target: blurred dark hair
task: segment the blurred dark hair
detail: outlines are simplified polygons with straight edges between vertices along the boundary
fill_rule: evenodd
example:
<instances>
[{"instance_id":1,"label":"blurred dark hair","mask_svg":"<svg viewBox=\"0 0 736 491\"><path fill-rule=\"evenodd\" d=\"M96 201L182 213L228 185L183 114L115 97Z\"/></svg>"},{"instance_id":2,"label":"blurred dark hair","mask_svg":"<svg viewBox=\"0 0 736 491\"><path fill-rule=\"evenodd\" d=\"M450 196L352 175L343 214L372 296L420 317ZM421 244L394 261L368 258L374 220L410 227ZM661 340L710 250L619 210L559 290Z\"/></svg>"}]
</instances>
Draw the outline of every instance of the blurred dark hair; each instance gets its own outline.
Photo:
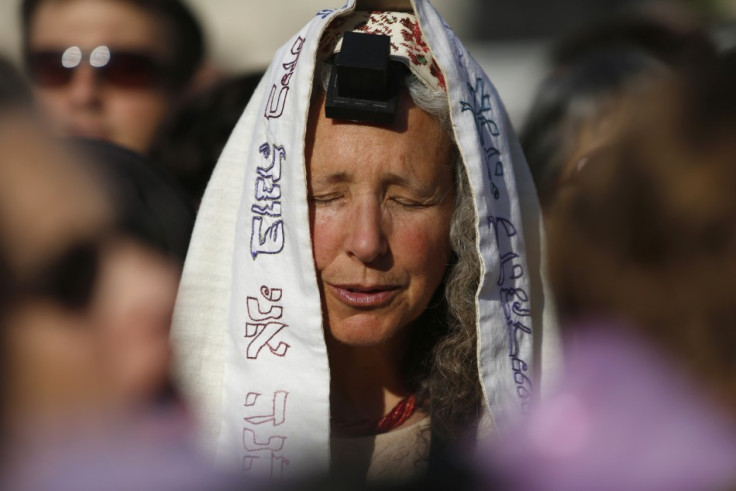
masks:
<instances>
[{"instance_id":1,"label":"blurred dark hair","mask_svg":"<svg viewBox=\"0 0 736 491\"><path fill-rule=\"evenodd\" d=\"M0 56L0 111L15 107L30 107L32 104L32 97L30 89L20 74L11 63L11 62Z\"/></svg>"},{"instance_id":2,"label":"blurred dark hair","mask_svg":"<svg viewBox=\"0 0 736 491\"><path fill-rule=\"evenodd\" d=\"M0 113L18 108L30 108L32 105L32 98L30 90L21 76L11 63L6 59L0 56ZM4 312L12 294L10 269L2 247L0 245L0 314ZM0 244L2 244L2 237L0 237ZM1 314L0 316L0 324L2 324Z\"/></svg>"},{"instance_id":3,"label":"blurred dark hair","mask_svg":"<svg viewBox=\"0 0 736 491\"><path fill-rule=\"evenodd\" d=\"M547 208L555 196L562 171L570 158L580 130L602 116L617 100L634 91L648 79L663 72L664 68L656 59L636 50L611 50L590 55L548 76L540 85L520 136L520 142L525 153L543 207Z\"/></svg>"},{"instance_id":4,"label":"blurred dark hair","mask_svg":"<svg viewBox=\"0 0 736 491\"><path fill-rule=\"evenodd\" d=\"M8 307L12 304L14 293L11 284L11 272L4 253L0 247L0 370L2 374L0 377L0 441L5 441L5 435L7 428L5 404L8 397L7 391L8 379L7 374L10 368L8 363L7 346L6 327ZM5 449L0 448L0 464L4 461L5 457L4 453ZM0 242L4 239L0 235Z\"/></svg>"},{"instance_id":5,"label":"blurred dark hair","mask_svg":"<svg viewBox=\"0 0 736 491\"><path fill-rule=\"evenodd\" d=\"M262 77L262 71L231 77L193 96L174 109L164 122L153 142L149 155L154 164L161 166L178 181L188 194L194 204L199 204L212 172L229 137Z\"/></svg>"},{"instance_id":6,"label":"blurred dark hair","mask_svg":"<svg viewBox=\"0 0 736 491\"><path fill-rule=\"evenodd\" d=\"M526 155L543 207L547 208L555 196L562 170L570 158L581 128L588 127L607 115L607 111L619 101L637 91L652 79L691 69L715 59L717 52L714 43L706 32L693 24L680 24L642 14L627 14L588 25L560 40L550 53L551 71L537 89L535 100L520 132L520 141Z\"/></svg>"},{"instance_id":7,"label":"blurred dark hair","mask_svg":"<svg viewBox=\"0 0 736 491\"><path fill-rule=\"evenodd\" d=\"M182 0L117 0L134 5L148 12L157 18L157 23L165 28L168 35L172 57L172 68L167 73L173 89L179 90L185 87L190 81L203 60L206 51L205 38L202 28L196 16ZM30 31L33 16L40 4L46 1L60 1L58 0L22 0L21 11L23 34L23 58L27 60Z\"/></svg>"},{"instance_id":8,"label":"blurred dark hair","mask_svg":"<svg viewBox=\"0 0 736 491\"><path fill-rule=\"evenodd\" d=\"M683 23L669 22L651 15L632 12L605 19L585 26L563 38L554 46L550 57L552 65L556 67L565 66L602 51L635 49L655 58L670 66L680 66L692 63L698 64L707 59L713 59L717 53L716 46L706 30L693 22Z\"/></svg>"},{"instance_id":9,"label":"blurred dark hair","mask_svg":"<svg viewBox=\"0 0 736 491\"><path fill-rule=\"evenodd\" d=\"M32 104L32 98L30 90L21 76L11 63L6 59L0 56L0 112L12 111L18 108L30 108ZM3 374L7 373L7 361L5 327L6 315L15 298L17 292L13 279L12 271L5 250L3 237L0 235L0 370ZM5 436L5 420L4 403L7 396L6 392L7 376L0 376L0 440ZM0 460L4 459L4 449L0 449Z\"/></svg>"},{"instance_id":10,"label":"blurred dark hair","mask_svg":"<svg viewBox=\"0 0 736 491\"><path fill-rule=\"evenodd\" d=\"M3 314L5 313L12 296L11 281L11 270L6 259L4 251L0 247L0 329L2 329L3 323ZM0 241L2 241L2 237L0 237Z\"/></svg>"},{"instance_id":11,"label":"blurred dark hair","mask_svg":"<svg viewBox=\"0 0 736 491\"><path fill-rule=\"evenodd\" d=\"M572 320L594 316L614 317L629 322L686 367L702 386L708 387L736 413L736 233L736 93L736 56L730 53L721 59L659 87L640 103L620 141L601 152L576 175L576 180L560 190L560 195L550 215L550 278L561 318Z\"/></svg>"},{"instance_id":12,"label":"blurred dark hair","mask_svg":"<svg viewBox=\"0 0 736 491\"><path fill-rule=\"evenodd\" d=\"M180 265L184 263L195 218L195 211L184 192L171 177L139 154L109 142L96 140L76 139L72 142L81 154L86 157L100 176L112 203L116 218L116 231L139 240L172 259Z\"/></svg>"}]
</instances>

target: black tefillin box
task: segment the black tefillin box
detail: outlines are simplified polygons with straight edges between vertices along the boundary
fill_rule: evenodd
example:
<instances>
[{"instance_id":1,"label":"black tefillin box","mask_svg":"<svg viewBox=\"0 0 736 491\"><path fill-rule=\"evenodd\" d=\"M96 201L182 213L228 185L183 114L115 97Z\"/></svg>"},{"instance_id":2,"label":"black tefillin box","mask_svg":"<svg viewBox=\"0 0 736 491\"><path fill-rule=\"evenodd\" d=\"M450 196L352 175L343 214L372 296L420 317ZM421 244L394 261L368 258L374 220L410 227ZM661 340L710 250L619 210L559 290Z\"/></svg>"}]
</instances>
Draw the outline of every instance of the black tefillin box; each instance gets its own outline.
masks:
<instances>
[{"instance_id":1,"label":"black tefillin box","mask_svg":"<svg viewBox=\"0 0 736 491\"><path fill-rule=\"evenodd\" d=\"M336 55L328 86L325 111L328 118L379 124L390 124L394 121L400 85L406 69L401 62L390 58L390 37L385 35L376 35L352 32L345 32L340 52Z\"/></svg>"}]
</instances>

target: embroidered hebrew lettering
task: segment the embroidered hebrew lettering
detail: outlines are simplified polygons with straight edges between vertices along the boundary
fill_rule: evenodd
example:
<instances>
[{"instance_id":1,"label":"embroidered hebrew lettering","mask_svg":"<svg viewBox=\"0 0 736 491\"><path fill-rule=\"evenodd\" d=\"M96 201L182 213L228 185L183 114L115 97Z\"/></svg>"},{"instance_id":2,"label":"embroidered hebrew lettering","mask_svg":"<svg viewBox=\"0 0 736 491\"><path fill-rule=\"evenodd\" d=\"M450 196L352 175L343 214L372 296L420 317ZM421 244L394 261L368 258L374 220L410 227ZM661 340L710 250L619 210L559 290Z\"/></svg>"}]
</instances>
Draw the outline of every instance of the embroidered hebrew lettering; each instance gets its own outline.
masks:
<instances>
[{"instance_id":1,"label":"embroidered hebrew lettering","mask_svg":"<svg viewBox=\"0 0 736 491\"><path fill-rule=\"evenodd\" d=\"M259 441L255 431L248 428L244 428L243 433L243 445L246 450L252 452L264 450L269 450L273 452L281 451L283 449L286 438L281 436L271 436L266 438L265 441Z\"/></svg>"},{"instance_id":2,"label":"embroidered hebrew lettering","mask_svg":"<svg viewBox=\"0 0 736 491\"><path fill-rule=\"evenodd\" d=\"M252 425L259 425L271 422L275 426L280 426L286 421L286 404L288 396L288 392L284 391L277 391L274 395L270 413L264 415L260 413L254 416L248 416L243 419ZM249 393L246 399L245 406L249 408L255 408L261 394L255 393Z\"/></svg>"},{"instance_id":3,"label":"embroidered hebrew lettering","mask_svg":"<svg viewBox=\"0 0 736 491\"><path fill-rule=\"evenodd\" d=\"M246 302L247 304L247 309L249 317L252 321L262 321L270 319L280 319L283 314L283 308L280 306L270 305L266 311L262 311L258 299L253 297L248 297Z\"/></svg>"},{"instance_id":4,"label":"embroidered hebrew lettering","mask_svg":"<svg viewBox=\"0 0 736 491\"><path fill-rule=\"evenodd\" d=\"M256 469L258 462L266 462L266 466L270 462L270 469L269 473L272 480L278 480L283 479L285 469L290 463L288 459L270 452L262 456L254 455L246 455L243 459L242 471L247 472L252 472L259 473Z\"/></svg>"},{"instance_id":5,"label":"embroidered hebrew lettering","mask_svg":"<svg viewBox=\"0 0 736 491\"><path fill-rule=\"evenodd\" d=\"M286 354L290 345L286 343L273 341L276 336L286 325L281 323L272 322L265 324L253 324L247 323L246 328L245 337L252 339L247 348L246 355L248 359L257 359L263 348L267 346L272 354L283 358Z\"/></svg>"},{"instance_id":6,"label":"embroidered hebrew lettering","mask_svg":"<svg viewBox=\"0 0 736 491\"><path fill-rule=\"evenodd\" d=\"M520 255L514 251L514 243L512 239L518 236L517 229L510 220L499 217L488 217L487 222L488 227L492 229L495 237L500 260L499 276L497 282L500 289L500 300L506 318L510 363L517 395L521 399L522 410L527 410L531 401L532 389L532 382L529 376L529 365L522 357L520 346L524 336L532 336L532 330L529 326L531 318L531 304L529 294L523 289L516 286L517 282L525 276L525 266Z\"/></svg>"},{"instance_id":7,"label":"embroidered hebrew lettering","mask_svg":"<svg viewBox=\"0 0 736 491\"><path fill-rule=\"evenodd\" d=\"M317 12L316 16L319 17L321 17L323 19L327 18L331 13L335 11L335 9L324 9Z\"/></svg>"},{"instance_id":8,"label":"embroidered hebrew lettering","mask_svg":"<svg viewBox=\"0 0 736 491\"><path fill-rule=\"evenodd\" d=\"M261 217L254 217L252 223L252 231L251 248L253 259L260 253L271 254L277 254L282 251L284 242L284 224L282 220L269 221Z\"/></svg>"},{"instance_id":9,"label":"embroidered hebrew lettering","mask_svg":"<svg viewBox=\"0 0 736 491\"><path fill-rule=\"evenodd\" d=\"M280 118L283 114L290 88L290 82L296 68L304 44L305 38L298 37L290 49L290 60L282 64L284 71L280 78L279 82L272 85L266 107L264 116L269 119L275 119Z\"/></svg>"},{"instance_id":10,"label":"embroidered hebrew lettering","mask_svg":"<svg viewBox=\"0 0 736 491\"><path fill-rule=\"evenodd\" d=\"M248 320L245 325L245 332L244 337L249 340L246 350L246 357L251 360L256 360L261 354L264 347L274 355L285 358L290 345L277 339L282 330L289 326L277 321L283 317L283 306L276 304L282 299L282 290L262 286L259 293L261 298L248 296L246 300L246 305Z\"/></svg>"},{"instance_id":11,"label":"embroidered hebrew lettering","mask_svg":"<svg viewBox=\"0 0 736 491\"><path fill-rule=\"evenodd\" d=\"M269 475L274 480L283 478L286 468L289 464L289 460L283 456L288 438L277 433L277 428L286 422L287 410L288 391L276 391L272 398L266 399L261 393L249 392L245 398L246 413L243 418L244 422L242 440L244 449L246 453L243 457L242 471L252 473L259 475ZM270 410L266 407L270 404Z\"/></svg>"},{"instance_id":12,"label":"embroidered hebrew lettering","mask_svg":"<svg viewBox=\"0 0 736 491\"><path fill-rule=\"evenodd\" d=\"M467 82L467 88L471 96L469 101L461 101L462 112L469 111L474 117L480 145L484 150L489 179L492 193L495 199L500 199L500 189L496 183L496 177L502 177L504 173L503 168L503 163L500 158L500 151L489 141L500 135L500 130L496 122L487 115L493 111L491 103L491 94L487 93L484 79L477 78L474 86Z\"/></svg>"},{"instance_id":13,"label":"embroidered hebrew lettering","mask_svg":"<svg viewBox=\"0 0 736 491\"><path fill-rule=\"evenodd\" d=\"M282 172L282 168L286 161L286 152L283 146L264 143L258 149L259 162L256 168L256 175L254 195L256 203L251 206L251 211L253 215L251 223L251 240L250 247L252 258L256 259L259 254L279 254L284 248L284 223L282 219L282 196L280 183Z\"/></svg>"}]
</instances>

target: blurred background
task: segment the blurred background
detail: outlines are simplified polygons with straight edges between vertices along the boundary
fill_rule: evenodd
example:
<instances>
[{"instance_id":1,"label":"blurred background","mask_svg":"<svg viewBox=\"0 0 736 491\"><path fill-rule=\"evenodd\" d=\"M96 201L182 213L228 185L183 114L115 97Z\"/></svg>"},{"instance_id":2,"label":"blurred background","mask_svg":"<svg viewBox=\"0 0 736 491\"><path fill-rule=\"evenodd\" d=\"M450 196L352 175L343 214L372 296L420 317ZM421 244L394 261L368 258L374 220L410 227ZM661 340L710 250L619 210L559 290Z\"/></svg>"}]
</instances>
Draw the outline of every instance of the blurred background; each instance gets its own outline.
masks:
<instances>
[{"instance_id":1,"label":"blurred background","mask_svg":"<svg viewBox=\"0 0 736 491\"><path fill-rule=\"evenodd\" d=\"M202 193L221 150L253 90L252 75L262 72L280 46L321 10L340 7L345 0L185 0L199 16L207 38L210 75L237 75L182 102L161 89L164 77L147 64L149 80L134 88L103 72L80 80L119 90L106 91L104 101L123 101L115 107L138 108L136 97L156 96L139 118L124 110L121 126L136 128L163 115L166 102L182 103L162 123L158 142L151 133L121 142L103 127L107 142L78 142L90 162L59 150L29 115L24 125L17 92L0 86L0 226L0 240L0 374L0 410L17 417L21 424L0 414L0 489L58 490L58 476L123 475L172 476L196 489L214 489L207 469L197 468L198 456L181 454L194 427L170 371L169 326L179 274ZM517 130L540 196L549 233L550 283L561 318L629 318L646 338L672 355L731 416L736 414L736 232L736 165L736 91L736 0L430 0L494 81ZM574 376L529 425L500 440L490 478L533 479L540 487L512 486L507 489L720 490L711 486L678 487L692 474L732 479L736 454L736 430L732 420L721 423L717 412L688 405L699 395L659 382L659 371L679 372L637 348L637 339L595 338L596 322L564 328L595 333L569 371ZM64 433L57 444L40 434L38 448L52 459L47 488L3 486L3 447L16 448L2 431L9 427L20 442L45 419L75 432L60 404L86 424L89 408L154 408L151 425L145 417L140 435L122 428L132 441L111 438L115 452L108 469L89 464L91 446L70 454ZM641 40L626 29L612 33L631 43L611 44L600 22L638 11L651 14L672 30L672 37L647 30ZM0 55L20 66L20 0L0 0ZM21 480L47 467L21 446ZM63 96L71 78L62 76L59 83L38 84L36 96ZM105 107L101 90L85 90L81 109ZM80 138L101 130L67 126L61 128ZM556 444L578 429L578 448ZM56 13L44 27L69 32ZM134 472L116 466L124 453L141 458L127 464ZM143 448L177 450L151 460ZM646 488L615 480L641 475ZM18 257L5 258L5 242L15 245ZM651 486L650 475L667 479L667 485ZM662 83L676 73L682 86ZM710 41L725 52L718 61ZM620 471L636 464L643 474ZM150 446L150 429L160 438ZM559 57L561 40L568 55ZM56 454L73 458L70 466ZM196 185L183 189L190 176ZM719 458L724 470L712 465Z\"/></svg>"},{"instance_id":2,"label":"blurred background","mask_svg":"<svg viewBox=\"0 0 736 491\"><path fill-rule=\"evenodd\" d=\"M691 15L707 25L721 45L730 46L736 44L733 24L736 17L736 0L519 0L512 2L488 0L433 0L432 2L485 69L498 88L515 125L520 124L528 110L534 90L546 72L546 57L552 41L589 23L627 10L640 9L659 9L666 15ZM267 65L274 51L321 9L340 7L344 0L188 0L199 15L207 31L210 57L225 71L245 71L262 69ZM19 52L18 0L0 0L0 53L17 61Z\"/></svg>"}]
</instances>

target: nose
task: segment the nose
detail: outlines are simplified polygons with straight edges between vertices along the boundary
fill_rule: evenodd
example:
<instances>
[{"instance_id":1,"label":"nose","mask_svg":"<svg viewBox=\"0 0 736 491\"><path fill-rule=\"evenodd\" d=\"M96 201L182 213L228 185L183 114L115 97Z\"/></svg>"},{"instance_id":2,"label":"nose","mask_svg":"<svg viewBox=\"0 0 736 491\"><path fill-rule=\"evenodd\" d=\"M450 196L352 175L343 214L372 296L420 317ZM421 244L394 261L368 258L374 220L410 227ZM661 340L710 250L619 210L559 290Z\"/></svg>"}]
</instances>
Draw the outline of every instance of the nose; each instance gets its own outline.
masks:
<instances>
[{"instance_id":1,"label":"nose","mask_svg":"<svg viewBox=\"0 0 736 491\"><path fill-rule=\"evenodd\" d=\"M73 105L79 107L93 107L99 105L101 101L100 95L101 93L101 82L94 68L85 64L82 64L74 70L72 77L69 83L69 97Z\"/></svg>"},{"instance_id":2,"label":"nose","mask_svg":"<svg viewBox=\"0 0 736 491\"><path fill-rule=\"evenodd\" d=\"M347 245L349 254L365 264L373 263L385 255L388 250L388 243L386 231L386 225L381 208L380 203L364 202L356 205L349 228L349 232Z\"/></svg>"}]
</instances>

